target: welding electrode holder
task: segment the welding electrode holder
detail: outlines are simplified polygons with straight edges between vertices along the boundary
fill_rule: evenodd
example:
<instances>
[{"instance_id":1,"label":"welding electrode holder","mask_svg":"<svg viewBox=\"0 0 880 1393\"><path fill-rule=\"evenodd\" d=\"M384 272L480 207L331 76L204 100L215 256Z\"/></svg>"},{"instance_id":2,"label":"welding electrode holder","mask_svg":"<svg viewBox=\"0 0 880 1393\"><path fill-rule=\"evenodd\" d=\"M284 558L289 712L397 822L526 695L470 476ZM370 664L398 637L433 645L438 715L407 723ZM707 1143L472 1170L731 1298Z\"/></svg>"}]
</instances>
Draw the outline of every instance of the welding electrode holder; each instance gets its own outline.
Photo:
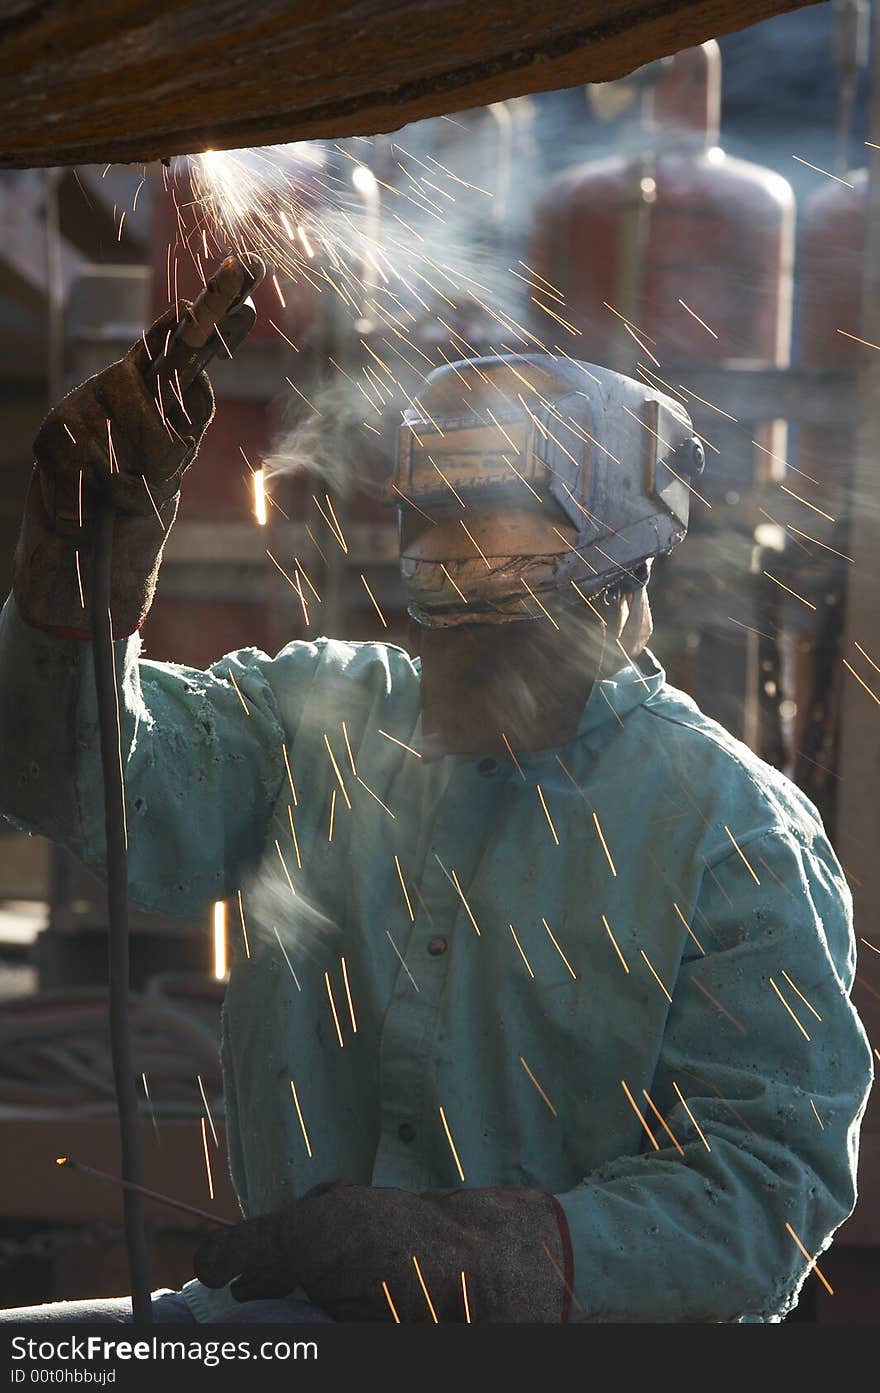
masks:
<instances>
[{"instance_id":1,"label":"welding electrode holder","mask_svg":"<svg viewBox=\"0 0 880 1393\"><path fill-rule=\"evenodd\" d=\"M90 613L104 796L109 934L108 973L111 1050L120 1131L122 1176L130 1187L141 1184L140 1118L129 1016L128 851L119 701L111 619L111 589L114 510L108 502L99 504L93 559ZM266 271L261 260L230 257L224 261L195 302L188 308L164 349L147 370L147 381L173 380L181 395L219 351L231 355L253 326L257 314L249 295ZM142 1195L135 1189L126 1187L123 1198L123 1213L132 1297L132 1320L143 1325L151 1322L151 1298Z\"/></svg>"}]
</instances>

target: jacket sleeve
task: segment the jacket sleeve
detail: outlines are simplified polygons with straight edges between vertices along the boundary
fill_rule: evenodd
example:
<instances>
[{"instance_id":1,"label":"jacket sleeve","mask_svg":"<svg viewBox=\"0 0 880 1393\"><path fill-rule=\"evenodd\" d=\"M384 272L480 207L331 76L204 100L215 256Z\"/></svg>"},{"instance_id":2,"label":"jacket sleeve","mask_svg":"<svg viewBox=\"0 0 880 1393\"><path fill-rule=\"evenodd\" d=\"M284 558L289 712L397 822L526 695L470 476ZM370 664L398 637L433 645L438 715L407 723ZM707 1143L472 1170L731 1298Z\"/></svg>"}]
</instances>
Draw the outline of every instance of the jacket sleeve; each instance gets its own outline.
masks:
<instances>
[{"instance_id":1,"label":"jacket sleeve","mask_svg":"<svg viewBox=\"0 0 880 1393\"><path fill-rule=\"evenodd\" d=\"M253 648L230 654L206 671L140 660L140 638L135 636L116 645L117 668L122 679L120 718L127 787L130 898L141 907L171 915L191 915L236 889L264 846L271 812L285 774L282 745L290 736L281 713L295 712L313 680L321 648L308 642L291 643L273 660ZM105 846L101 770L91 644L49 636L23 622L11 597L0 615L0 812L22 829L42 834L68 847L90 870L103 875Z\"/></svg>"},{"instance_id":2,"label":"jacket sleeve","mask_svg":"<svg viewBox=\"0 0 880 1393\"><path fill-rule=\"evenodd\" d=\"M858 1135L871 1078L871 1052L849 998L855 966L850 895L829 846L819 834L811 842L781 829L739 842L760 885L735 850L707 870L691 924L701 948L688 936L650 1095L669 1132L642 1097L638 1099L657 1146L645 1134L642 1154L618 1159L558 1198L569 1224L574 1258L573 1321L717 1322L780 1320L792 1306L810 1267L797 1242L816 1258L855 1205Z\"/></svg>"}]
</instances>

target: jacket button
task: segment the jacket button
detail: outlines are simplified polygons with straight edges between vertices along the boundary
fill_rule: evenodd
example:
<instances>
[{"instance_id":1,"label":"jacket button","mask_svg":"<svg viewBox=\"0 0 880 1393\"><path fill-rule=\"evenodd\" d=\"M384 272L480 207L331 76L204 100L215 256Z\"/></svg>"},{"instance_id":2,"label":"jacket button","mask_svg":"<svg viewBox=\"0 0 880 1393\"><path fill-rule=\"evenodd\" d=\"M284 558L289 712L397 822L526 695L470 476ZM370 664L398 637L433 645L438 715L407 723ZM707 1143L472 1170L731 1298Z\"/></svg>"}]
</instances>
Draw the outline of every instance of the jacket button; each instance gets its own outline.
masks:
<instances>
[{"instance_id":1,"label":"jacket button","mask_svg":"<svg viewBox=\"0 0 880 1393\"><path fill-rule=\"evenodd\" d=\"M440 956L445 952L448 946L448 941L444 936L433 936L428 942L427 947L428 954L432 956Z\"/></svg>"},{"instance_id":2,"label":"jacket button","mask_svg":"<svg viewBox=\"0 0 880 1393\"><path fill-rule=\"evenodd\" d=\"M399 1138L406 1143L413 1141L416 1135L416 1129L410 1122L405 1122L399 1125L398 1132Z\"/></svg>"},{"instance_id":3,"label":"jacket button","mask_svg":"<svg viewBox=\"0 0 880 1393\"><path fill-rule=\"evenodd\" d=\"M477 766L477 770L479 774L485 777L489 777L497 772L499 766L497 760L491 757L487 757L480 760Z\"/></svg>"}]
</instances>

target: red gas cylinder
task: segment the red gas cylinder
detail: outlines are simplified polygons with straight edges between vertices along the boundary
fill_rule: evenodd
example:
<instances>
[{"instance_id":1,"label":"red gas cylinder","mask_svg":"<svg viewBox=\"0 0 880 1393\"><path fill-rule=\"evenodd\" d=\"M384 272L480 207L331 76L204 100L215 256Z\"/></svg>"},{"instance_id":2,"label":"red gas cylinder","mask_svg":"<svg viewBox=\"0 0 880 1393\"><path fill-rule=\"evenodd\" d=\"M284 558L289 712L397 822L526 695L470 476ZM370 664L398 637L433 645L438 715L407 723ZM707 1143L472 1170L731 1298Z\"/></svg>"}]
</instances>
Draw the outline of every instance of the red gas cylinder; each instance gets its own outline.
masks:
<instances>
[{"instance_id":1,"label":"red gas cylinder","mask_svg":"<svg viewBox=\"0 0 880 1393\"><path fill-rule=\"evenodd\" d=\"M655 571L656 611L663 655L673 679L691 690L703 707L737 733L757 743L757 714L748 708L758 658L742 625L755 628L754 552L762 485L784 472L785 426L740 416L736 422L701 402L689 391L699 370L708 366L760 369L787 365L790 353L795 212L793 191L787 181L769 169L729 156L718 144L721 72L719 47L713 40L642 70L631 80L640 106L640 125L629 140L630 151L581 164L554 180L535 213L531 267L564 296L564 305L545 294L546 309L560 313L579 332L572 334L536 309L531 325L547 345L678 391L708 444L708 467L698 487L711 506L692 500L690 541ZM720 387L712 405L730 412Z\"/></svg>"},{"instance_id":2,"label":"red gas cylinder","mask_svg":"<svg viewBox=\"0 0 880 1393\"><path fill-rule=\"evenodd\" d=\"M795 777L819 806L829 826L834 826L841 655L839 648L847 577L852 565L845 559L851 496L851 469L855 443L854 422L805 423L799 433L797 493L807 504L789 500L784 519L799 530L794 538L801 545L791 548L792 585L817 608L786 613L786 625L794 655L793 696L797 710L794 735ZM827 183L806 200L802 220L800 278L800 360L804 368L840 372L855 380L861 355L871 351L846 335L860 335L867 170L848 171L845 183Z\"/></svg>"},{"instance_id":3,"label":"red gas cylinder","mask_svg":"<svg viewBox=\"0 0 880 1393\"><path fill-rule=\"evenodd\" d=\"M607 304L655 340L654 354L666 364L743 361L784 366L790 347L794 214L794 195L788 183L773 171L727 155L717 143L720 106L720 50L714 40L643 71L643 120L638 152L589 161L556 179L536 212L532 266L566 295L566 315L584 336L574 341L579 355L604 361L616 355L634 366L637 348ZM710 333L681 304L682 299L715 333ZM637 357L651 366L641 350Z\"/></svg>"}]
</instances>

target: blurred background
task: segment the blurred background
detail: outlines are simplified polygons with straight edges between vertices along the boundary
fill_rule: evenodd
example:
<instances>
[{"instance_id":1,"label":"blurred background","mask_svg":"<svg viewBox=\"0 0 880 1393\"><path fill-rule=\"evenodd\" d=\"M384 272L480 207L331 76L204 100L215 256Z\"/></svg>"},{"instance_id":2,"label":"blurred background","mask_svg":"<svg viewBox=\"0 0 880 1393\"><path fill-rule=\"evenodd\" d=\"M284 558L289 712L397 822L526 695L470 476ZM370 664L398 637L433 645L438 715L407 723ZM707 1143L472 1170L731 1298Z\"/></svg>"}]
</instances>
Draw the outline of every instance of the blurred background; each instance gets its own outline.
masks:
<instances>
[{"instance_id":1,"label":"blurred background","mask_svg":"<svg viewBox=\"0 0 880 1393\"><path fill-rule=\"evenodd\" d=\"M318 634L408 644L398 573L396 513L381 498L401 416L423 375L445 359L541 345L651 381L685 401L709 457L686 545L654 568L655 651L674 684L800 785L820 809L855 892L860 963L854 998L874 1043L880 1043L876 848L863 820L870 787L860 766L877 747L880 694L879 598L869 578L878 468L869 448L880 414L872 359L880 336L880 224L866 141L880 141L880 109L870 0L810 6L656 63L621 81L522 98L419 123L390 135L153 165L0 171L0 471L0 567L6 592L36 432L43 415L66 390L119 356L176 297L190 295L242 222L226 181L271 178L295 185L315 218L332 198L328 238L310 242L304 211L297 276L279 266L258 291L258 325L233 362L212 369L218 415L187 482L144 637L146 656L202 667L242 645L274 652L291 639ZM53 1166L58 1151L116 1170L115 1108L106 1029L105 894L64 851L0 823L0 1305L120 1293L127 1283L116 1192ZM143 1092L147 1185L234 1216L226 1169L217 1045L226 961L226 904L216 904L202 923L132 912L136 1045ZM876 1105L863 1134L861 1201L821 1264L835 1295L809 1278L794 1319L827 1324L868 1320L879 1295L880 1187L877 1176L880 1122ZM378 263L363 276L372 293L346 304L342 224L350 216L380 241L389 228L410 271L406 293L390 289ZM155 1284L174 1286L189 1278L194 1225L149 1208Z\"/></svg>"}]
</instances>

